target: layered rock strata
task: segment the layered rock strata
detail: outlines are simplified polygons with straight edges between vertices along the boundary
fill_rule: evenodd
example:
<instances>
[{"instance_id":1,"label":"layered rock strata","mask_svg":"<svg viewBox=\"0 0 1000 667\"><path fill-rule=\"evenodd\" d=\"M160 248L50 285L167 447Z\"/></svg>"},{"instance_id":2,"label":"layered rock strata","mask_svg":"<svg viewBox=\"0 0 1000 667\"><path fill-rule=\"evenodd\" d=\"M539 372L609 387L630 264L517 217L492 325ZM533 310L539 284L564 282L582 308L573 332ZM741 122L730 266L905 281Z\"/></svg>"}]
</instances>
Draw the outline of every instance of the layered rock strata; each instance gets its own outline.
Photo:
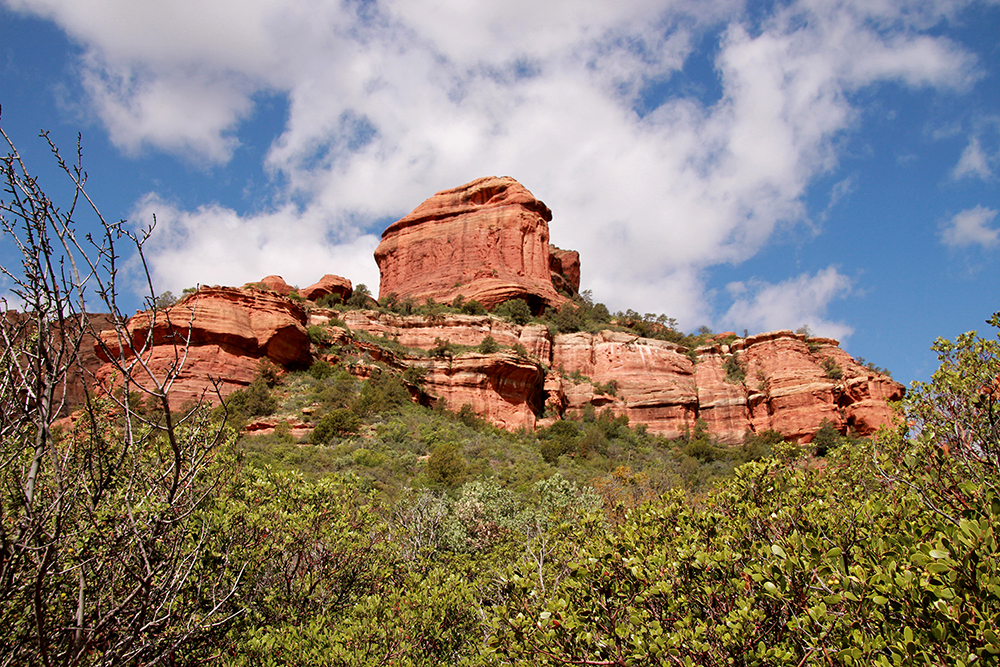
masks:
<instances>
[{"instance_id":1,"label":"layered rock strata","mask_svg":"<svg viewBox=\"0 0 1000 667\"><path fill-rule=\"evenodd\" d=\"M746 431L776 430L789 439L807 443L825 420L842 431L868 435L893 419L889 402L901 399L904 387L890 378L858 364L831 339L809 338L786 330L718 343L690 351L672 343L611 331L550 336L548 329L537 324L520 327L495 318L453 315L436 318L419 316L404 317L369 311L353 311L344 315L348 327L419 349L432 349L442 340L473 347L490 335L502 346L522 346L526 357L516 370L507 369L503 382L487 382L483 376L497 375L495 355L462 354L447 363L457 370L449 374L436 365L445 363L402 358L400 362L436 368L425 389L444 398L454 409L468 403L481 415L506 428L532 428L583 413L588 405L599 411L608 410L670 438L693 430L698 419L704 420L710 433L723 443L740 443ZM538 376L526 370L529 364L541 369Z\"/></svg>"},{"instance_id":2,"label":"layered rock strata","mask_svg":"<svg viewBox=\"0 0 1000 667\"><path fill-rule=\"evenodd\" d=\"M548 225L552 212L512 177L485 177L453 189L438 192L384 231L374 255L380 270L380 298L394 293L401 299L411 298L422 304L427 298L448 303L460 295L467 300L477 300L489 309L509 299L522 298L537 313L547 306L558 306L568 301L553 287ZM566 271L572 273L572 258L567 257Z\"/></svg>"},{"instance_id":3,"label":"layered rock strata","mask_svg":"<svg viewBox=\"0 0 1000 667\"><path fill-rule=\"evenodd\" d=\"M267 291L224 287L204 287L165 310L140 313L130 319L122 340L116 331L104 331L95 347L98 356L104 363L95 374L98 382L107 388L121 382L122 366L130 369L133 380L148 388L152 383L151 376L161 380L171 374L176 376L170 390L171 402L176 405L204 399L213 403L252 382L262 358L288 368L307 367L311 362L310 344L306 331L306 312L299 304Z\"/></svg>"}]
</instances>

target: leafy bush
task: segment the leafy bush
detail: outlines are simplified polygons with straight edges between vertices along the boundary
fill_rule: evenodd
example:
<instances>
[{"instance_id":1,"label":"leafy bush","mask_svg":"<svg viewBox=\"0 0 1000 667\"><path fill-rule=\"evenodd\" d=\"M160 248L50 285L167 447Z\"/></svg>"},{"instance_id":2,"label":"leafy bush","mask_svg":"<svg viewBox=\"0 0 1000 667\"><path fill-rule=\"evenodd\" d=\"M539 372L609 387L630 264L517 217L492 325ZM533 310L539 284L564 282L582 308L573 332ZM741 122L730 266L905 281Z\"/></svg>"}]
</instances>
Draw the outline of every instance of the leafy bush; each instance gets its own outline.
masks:
<instances>
[{"instance_id":1,"label":"leafy bush","mask_svg":"<svg viewBox=\"0 0 1000 667\"><path fill-rule=\"evenodd\" d=\"M579 307L571 303L567 303L561 307L558 311L549 314L549 318L555 325L560 333L573 333L586 329L586 319L583 310Z\"/></svg>"},{"instance_id":2,"label":"leafy bush","mask_svg":"<svg viewBox=\"0 0 1000 667\"><path fill-rule=\"evenodd\" d=\"M593 385L595 394L600 394L613 396L617 396L618 384L616 380L611 380L606 383L598 383Z\"/></svg>"},{"instance_id":3,"label":"leafy bush","mask_svg":"<svg viewBox=\"0 0 1000 667\"><path fill-rule=\"evenodd\" d=\"M493 314L506 319L516 324L521 325L527 324L531 320L532 316L530 308L526 302L522 299L511 299L500 304L494 309Z\"/></svg>"},{"instance_id":4,"label":"leafy bush","mask_svg":"<svg viewBox=\"0 0 1000 667\"><path fill-rule=\"evenodd\" d=\"M723 368L725 372L725 381L731 384L742 384L746 378L746 370L735 354L729 354L726 358L723 364Z\"/></svg>"},{"instance_id":5,"label":"leafy bush","mask_svg":"<svg viewBox=\"0 0 1000 667\"><path fill-rule=\"evenodd\" d=\"M225 402L228 409L233 412L244 417L259 417L271 415L277 410L278 406L277 398L273 396L270 388L262 377L258 376L247 388L238 390L229 395Z\"/></svg>"},{"instance_id":6,"label":"leafy bush","mask_svg":"<svg viewBox=\"0 0 1000 667\"><path fill-rule=\"evenodd\" d=\"M353 411L346 408L337 408L321 418L312 432L311 439L312 444L321 445L327 444L334 438L357 433L361 425L361 418Z\"/></svg>"},{"instance_id":7,"label":"leafy bush","mask_svg":"<svg viewBox=\"0 0 1000 667\"><path fill-rule=\"evenodd\" d=\"M336 368L328 362L322 359L316 359L309 368L309 375L318 380L323 380L333 376L336 372Z\"/></svg>"},{"instance_id":8,"label":"leafy bush","mask_svg":"<svg viewBox=\"0 0 1000 667\"><path fill-rule=\"evenodd\" d=\"M839 431L828 420L824 419L819 428L814 434L811 443L814 449L816 456L825 457L827 454L841 445L843 439Z\"/></svg>"},{"instance_id":9,"label":"leafy bush","mask_svg":"<svg viewBox=\"0 0 1000 667\"><path fill-rule=\"evenodd\" d=\"M332 308L343 303L341 294L331 293L321 296L315 303L318 308Z\"/></svg>"},{"instance_id":10,"label":"leafy bush","mask_svg":"<svg viewBox=\"0 0 1000 667\"><path fill-rule=\"evenodd\" d=\"M410 403L411 398L409 393L398 376L393 373L385 371L380 371L373 374L362 386L356 409L359 415L372 415L395 409Z\"/></svg>"},{"instance_id":11,"label":"leafy bush","mask_svg":"<svg viewBox=\"0 0 1000 667\"><path fill-rule=\"evenodd\" d=\"M465 480L467 465L456 442L445 442L437 445L432 449L426 463L427 477L431 486L453 489L461 485Z\"/></svg>"},{"instance_id":12,"label":"leafy bush","mask_svg":"<svg viewBox=\"0 0 1000 667\"><path fill-rule=\"evenodd\" d=\"M453 358L455 351L455 346L448 341L439 338L435 338L435 346L427 351L428 356L438 358Z\"/></svg>"},{"instance_id":13,"label":"leafy bush","mask_svg":"<svg viewBox=\"0 0 1000 667\"><path fill-rule=\"evenodd\" d=\"M365 284L361 283L354 287L351 297L347 300L346 305L352 308L361 309L365 309L370 308L373 304L377 306L372 297L369 289Z\"/></svg>"},{"instance_id":14,"label":"leafy bush","mask_svg":"<svg viewBox=\"0 0 1000 667\"><path fill-rule=\"evenodd\" d=\"M836 362L832 357L825 357L820 363L820 365L824 370L827 377L831 379L838 380L842 379L843 372L842 368Z\"/></svg>"},{"instance_id":15,"label":"leafy bush","mask_svg":"<svg viewBox=\"0 0 1000 667\"><path fill-rule=\"evenodd\" d=\"M324 347L328 346L332 343L332 339L329 334L325 326L311 325L307 329L307 334L311 343L319 347Z\"/></svg>"},{"instance_id":16,"label":"leafy bush","mask_svg":"<svg viewBox=\"0 0 1000 667\"><path fill-rule=\"evenodd\" d=\"M494 338L490 335L489 335L481 341L477 349L481 354L492 354L500 350L500 346Z\"/></svg>"}]
</instances>

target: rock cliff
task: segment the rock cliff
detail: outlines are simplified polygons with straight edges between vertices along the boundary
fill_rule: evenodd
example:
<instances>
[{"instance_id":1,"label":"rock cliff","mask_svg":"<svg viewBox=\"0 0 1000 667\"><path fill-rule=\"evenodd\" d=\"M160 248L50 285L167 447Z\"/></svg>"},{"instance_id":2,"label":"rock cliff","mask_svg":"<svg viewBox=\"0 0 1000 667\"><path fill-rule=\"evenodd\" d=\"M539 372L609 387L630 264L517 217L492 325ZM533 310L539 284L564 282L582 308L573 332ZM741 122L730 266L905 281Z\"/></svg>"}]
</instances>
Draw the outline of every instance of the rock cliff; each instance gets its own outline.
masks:
<instances>
[{"instance_id":1,"label":"rock cliff","mask_svg":"<svg viewBox=\"0 0 1000 667\"><path fill-rule=\"evenodd\" d=\"M255 376L259 362L265 358L288 368L307 367L312 360L305 326L307 318L303 306L277 294L253 288L204 287L162 311L140 313L130 319L125 330L126 340L121 340L114 330L103 332L96 346L97 355L104 363L95 374L98 382L105 386L115 385L122 374L113 361L134 368L133 379L148 387L150 374L163 379L171 369L180 369L171 390L171 402L178 405L190 400L206 400L217 403L213 382L218 382L218 391L223 397L249 384ZM132 350L141 351L137 357Z\"/></svg>"},{"instance_id":2,"label":"rock cliff","mask_svg":"<svg viewBox=\"0 0 1000 667\"><path fill-rule=\"evenodd\" d=\"M746 431L776 430L787 438L807 443L825 420L843 432L849 430L867 436L892 419L888 402L901 399L904 387L890 378L858 364L831 339L810 338L788 331L777 331L702 347L691 352L673 343L612 331L551 336L546 326L534 325L519 326L488 316L405 317L369 311L352 311L344 317L349 329L387 338L411 348L431 349L441 340L472 347L491 335L502 347L521 345L537 371L531 374L523 363L492 385L482 377L492 375L490 355L459 355L451 362L458 370L449 374L437 369L426 389L445 398L453 409L468 403L481 415L505 427L531 428L580 414L588 407L628 416L632 424L646 424L650 431L673 438L693 429L698 418L705 421L711 434L723 443L740 443ZM415 357L403 363L427 364Z\"/></svg>"},{"instance_id":3,"label":"rock cliff","mask_svg":"<svg viewBox=\"0 0 1000 667\"><path fill-rule=\"evenodd\" d=\"M380 297L396 294L400 299L412 298L421 304L429 297L439 302L450 302L459 295L491 308L509 299L523 298L536 314L546 306L557 306L568 301L553 287L553 273L572 286L573 256L561 256L555 260L550 252L548 222L552 219L550 210L512 177L485 177L456 188L439 192L385 230L374 256L381 272ZM578 287L579 259L577 255L576 267Z\"/></svg>"},{"instance_id":4,"label":"rock cliff","mask_svg":"<svg viewBox=\"0 0 1000 667\"><path fill-rule=\"evenodd\" d=\"M865 435L892 420L888 402L902 397L903 386L853 360L835 341L779 331L739 339L732 333L716 335L713 343L691 351L672 343L616 331L555 335L544 324L517 325L497 317L451 314L405 316L371 310L334 311L314 303L330 294L347 300L353 291L349 280L329 274L315 284L297 292L276 275L240 288L203 288L163 312L138 314L128 322L126 333L147 369L161 376L173 368L181 368L170 394L175 402L205 398L212 402L251 382L262 358L288 368L306 368L314 358L306 326L324 326L337 317L347 325L327 329L328 339L353 351L352 373L365 378L380 364L400 372L414 366L422 370L421 388L411 384L411 395L427 404L443 398L453 410L467 404L481 416L506 429L531 429L593 410L609 410L666 437L676 437L694 429L700 419L720 442L739 443L747 431L776 430L787 438L807 443L824 422ZM435 195L385 230L375 256L381 271L380 294L405 300L449 302L460 295L490 308L513 298L524 298L535 313L569 301L555 289L574 295L580 288L580 255L549 245L549 209L513 178L487 177ZM106 362L96 374L107 385L120 376L111 360L135 364L112 330L97 342L98 355ZM435 358L420 352L438 348L443 340L456 348ZM475 348L490 336L501 349L487 353Z\"/></svg>"}]
</instances>

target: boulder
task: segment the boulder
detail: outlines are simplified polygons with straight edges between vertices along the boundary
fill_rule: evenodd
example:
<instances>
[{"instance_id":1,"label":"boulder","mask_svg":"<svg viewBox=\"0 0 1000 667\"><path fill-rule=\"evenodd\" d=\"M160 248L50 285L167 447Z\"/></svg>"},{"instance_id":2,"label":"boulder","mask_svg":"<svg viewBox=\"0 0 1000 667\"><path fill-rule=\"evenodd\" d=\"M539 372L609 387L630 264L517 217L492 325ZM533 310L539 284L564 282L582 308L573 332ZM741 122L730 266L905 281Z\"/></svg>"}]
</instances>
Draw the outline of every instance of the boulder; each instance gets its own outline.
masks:
<instances>
[{"instance_id":1,"label":"boulder","mask_svg":"<svg viewBox=\"0 0 1000 667\"><path fill-rule=\"evenodd\" d=\"M385 230L374 256L380 270L380 298L394 293L401 299L412 298L421 303L428 299L449 303L459 295L491 308L509 299L523 298L536 314L548 306L557 307L568 301L553 288L550 264L548 221L552 220L550 210L519 183L511 177L485 177L456 188L439 192Z\"/></svg>"},{"instance_id":2,"label":"boulder","mask_svg":"<svg viewBox=\"0 0 1000 667\"><path fill-rule=\"evenodd\" d=\"M301 290L300 295L306 299L312 301L317 301L327 295L334 294L340 297L342 302L346 302L353 294L353 289L351 281L345 278L331 274L326 274L317 282Z\"/></svg>"},{"instance_id":3,"label":"boulder","mask_svg":"<svg viewBox=\"0 0 1000 667\"><path fill-rule=\"evenodd\" d=\"M260 280L257 284L270 291L272 291L282 296L287 296L293 292L294 288L286 283L281 276L273 275L269 275Z\"/></svg>"}]
</instances>

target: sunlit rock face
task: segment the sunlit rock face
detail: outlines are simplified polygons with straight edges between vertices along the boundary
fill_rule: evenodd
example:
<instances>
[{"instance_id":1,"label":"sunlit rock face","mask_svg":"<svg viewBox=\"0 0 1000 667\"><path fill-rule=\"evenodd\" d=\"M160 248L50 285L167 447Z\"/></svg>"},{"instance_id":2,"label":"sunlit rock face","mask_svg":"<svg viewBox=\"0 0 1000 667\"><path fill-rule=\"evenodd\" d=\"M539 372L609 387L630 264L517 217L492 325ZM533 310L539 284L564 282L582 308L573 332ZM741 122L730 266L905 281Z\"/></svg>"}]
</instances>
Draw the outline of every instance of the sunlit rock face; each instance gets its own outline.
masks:
<instances>
[{"instance_id":1,"label":"sunlit rock face","mask_svg":"<svg viewBox=\"0 0 1000 667\"><path fill-rule=\"evenodd\" d=\"M351 281L343 277L332 274L326 274L316 283L299 291L302 297L311 301L317 301L322 298L329 295L335 295L345 302L353 295L353 289Z\"/></svg>"},{"instance_id":2,"label":"sunlit rock face","mask_svg":"<svg viewBox=\"0 0 1000 667\"><path fill-rule=\"evenodd\" d=\"M552 212L512 177L485 177L453 189L438 192L405 217L389 226L383 233L375 258L381 272L380 297L396 294L400 299L411 298L422 304L428 297L439 302L450 302L461 294L466 300L477 300L489 309L511 298L523 298L536 314L546 306L559 306L568 300L553 287L548 224ZM566 271L571 271L572 257L566 259ZM561 271L564 262L560 258L558 262Z\"/></svg>"},{"instance_id":3,"label":"sunlit rock face","mask_svg":"<svg viewBox=\"0 0 1000 667\"><path fill-rule=\"evenodd\" d=\"M629 417L631 422L646 424L650 430L672 438L693 430L697 419L703 420L712 436L727 444L741 443L746 432L779 431L785 438L806 443L826 420L840 431L868 435L892 421L890 402L901 399L904 386L858 363L831 339L809 338L784 329L696 349L690 359L684 348L668 343L612 332L556 336L551 366L561 374L558 382L549 381L548 404L570 414L581 412L588 404Z\"/></svg>"},{"instance_id":4,"label":"sunlit rock face","mask_svg":"<svg viewBox=\"0 0 1000 667\"><path fill-rule=\"evenodd\" d=\"M203 399L214 404L234 390L247 386L253 379L261 360L265 358L285 368L306 368L311 360L310 347L305 325L307 320L305 310L295 302L265 290L227 287L204 287L164 311L140 313L129 319L125 335L130 339L134 349L143 351L136 359L115 331L104 331L95 352L105 363L96 373L98 382L108 387L120 382L121 372L110 360L121 359L131 367L133 380L144 386L150 385L149 374L162 379L173 369L179 369L170 391L171 403L175 405Z\"/></svg>"},{"instance_id":5,"label":"sunlit rock face","mask_svg":"<svg viewBox=\"0 0 1000 667\"><path fill-rule=\"evenodd\" d=\"M502 347L520 348L525 357L519 360L503 352L492 355L467 353L447 362L401 357L400 365L418 365L432 370L427 388L455 410L467 403L481 416L505 428L529 428L548 425L557 419L580 417L588 407L629 417L631 424L645 424L650 431L672 438L691 432L700 418L712 436L729 445L742 442L745 432L779 431L786 438L806 444L826 420L840 431L868 435L893 419L889 403L903 397L902 385L859 364L832 339L806 338L790 331L772 332L689 350L675 344L614 331L552 335L546 327L534 323L522 327L484 315L401 316L371 311L352 311L343 315L349 329L391 339L411 348L430 349L445 340L457 345L477 346L489 335Z\"/></svg>"}]
</instances>

